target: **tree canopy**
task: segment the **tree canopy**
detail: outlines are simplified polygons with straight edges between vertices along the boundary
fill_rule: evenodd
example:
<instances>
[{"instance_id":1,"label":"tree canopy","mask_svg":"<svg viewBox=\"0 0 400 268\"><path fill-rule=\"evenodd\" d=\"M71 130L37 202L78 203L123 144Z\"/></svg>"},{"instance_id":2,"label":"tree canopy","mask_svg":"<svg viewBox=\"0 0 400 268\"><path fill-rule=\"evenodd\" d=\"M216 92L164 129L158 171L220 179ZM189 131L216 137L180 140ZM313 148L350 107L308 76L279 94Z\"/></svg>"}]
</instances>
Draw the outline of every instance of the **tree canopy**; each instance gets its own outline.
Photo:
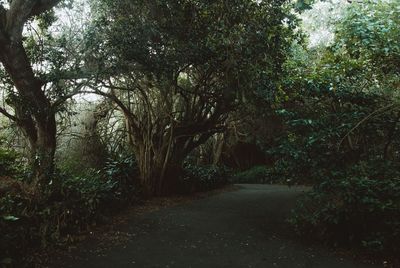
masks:
<instances>
[{"instance_id":1,"label":"tree canopy","mask_svg":"<svg viewBox=\"0 0 400 268\"><path fill-rule=\"evenodd\" d=\"M360 1L334 0L229 0L74 0L0 0L0 235L6 238L0 242L0 264L19 259L19 254L31 248L52 245L83 231L113 211L146 198L210 190L228 183L277 183L313 185L313 190L303 198L288 220L298 234L326 241L337 246L356 246L373 253L388 256L398 254L400 224L396 219L400 213L399 178L400 162L399 138L400 108L399 104L400 68L400 6L397 0Z\"/></svg>"}]
</instances>

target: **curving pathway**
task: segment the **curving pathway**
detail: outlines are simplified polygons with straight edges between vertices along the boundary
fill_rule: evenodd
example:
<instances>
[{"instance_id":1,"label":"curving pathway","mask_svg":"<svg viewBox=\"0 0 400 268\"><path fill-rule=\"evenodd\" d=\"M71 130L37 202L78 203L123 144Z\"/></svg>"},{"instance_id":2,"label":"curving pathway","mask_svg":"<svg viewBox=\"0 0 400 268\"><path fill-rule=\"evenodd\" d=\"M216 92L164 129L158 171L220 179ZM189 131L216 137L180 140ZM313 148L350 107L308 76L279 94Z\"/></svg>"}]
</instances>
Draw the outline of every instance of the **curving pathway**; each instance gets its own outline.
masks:
<instances>
[{"instance_id":1,"label":"curving pathway","mask_svg":"<svg viewBox=\"0 0 400 268\"><path fill-rule=\"evenodd\" d=\"M294 187L262 185L239 185L239 189L174 207L166 208L131 219L125 227L121 227L131 238L126 242L100 253L96 253L96 246L89 243L78 249L78 253L74 253L76 260L71 259L63 260L57 267L92 268L122 268L126 267L153 268L159 267L194 268L239 268L254 267L267 268L271 267L292 268L300 267L307 268L365 268L374 266L358 262L351 259L339 257L322 248L308 246L294 239L285 221L286 217L295 204L296 200L306 189L302 187Z\"/></svg>"}]
</instances>

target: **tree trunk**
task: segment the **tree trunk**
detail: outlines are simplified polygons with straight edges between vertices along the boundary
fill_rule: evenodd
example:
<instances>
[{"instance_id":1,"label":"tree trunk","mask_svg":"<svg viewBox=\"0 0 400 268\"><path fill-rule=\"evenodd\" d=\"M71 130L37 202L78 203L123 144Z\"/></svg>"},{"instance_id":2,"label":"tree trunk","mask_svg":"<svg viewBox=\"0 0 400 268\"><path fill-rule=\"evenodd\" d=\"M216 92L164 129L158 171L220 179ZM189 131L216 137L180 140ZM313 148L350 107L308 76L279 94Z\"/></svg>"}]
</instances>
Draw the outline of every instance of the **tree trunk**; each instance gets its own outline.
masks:
<instances>
[{"instance_id":1,"label":"tree trunk","mask_svg":"<svg viewBox=\"0 0 400 268\"><path fill-rule=\"evenodd\" d=\"M53 174L54 172L54 156L56 148L56 134L57 130L56 125L55 113L48 107L46 115L33 115L25 113L30 109L23 106L18 106L14 105L16 113L19 119L17 123L27 140L29 145L29 163L31 167L32 176L31 187L36 192L42 192L46 189L49 189L59 185L54 180Z\"/></svg>"},{"instance_id":2,"label":"tree trunk","mask_svg":"<svg viewBox=\"0 0 400 268\"><path fill-rule=\"evenodd\" d=\"M140 176L140 181L144 190L146 195L151 196L164 196L177 193L179 186L179 180L182 174L182 167L184 158L180 157L182 154L178 152L168 153L168 150L162 149L158 150L154 150L149 146L147 146L143 143L136 147L135 155L139 166Z\"/></svg>"},{"instance_id":3,"label":"tree trunk","mask_svg":"<svg viewBox=\"0 0 400 268\"><path fill-rule=\"evenodd\" d=\"M44 83L35 76L22 43L10 43L0 43L0 59L18 92L18 96L13 99L10 105L14 107L17 124L23 132L27 139L30 146L30 163L32 167L32 187L35 192L43 192L45 188L48 189L57 185L53 180L54 164L54 156L56 148L56 125L55 112L50 101L46 96L42 88Z\"/></svg>"},{"instance_id":4,"label":"tree trunk","mask_svg":"<svg viewBox=\"0 0 400 268\"><path fill-rule=\"evenodd\" d=\"M35 149L31 151L34 155L33 168L34 175L32 184L35 189L43 190L47 187L52 185L57 187L59 182L54 181L54 156L56 148L56 125L55 116L50 116L50 119L45 126L38 126L37 128L38 138L36 144L32 144L31 147Z\"/></svg>"},{"instance_id":5,"label":"tree trunk","mask_svg":"<svg viewBox=\"0 0 400 268\"><path fill-rule=\"evenodd\" d=\"M215 166L219 164L222 154L225 143L224 133L219 133L215 135L213 147L213 165Z\"/></svg>"}]
</instances>

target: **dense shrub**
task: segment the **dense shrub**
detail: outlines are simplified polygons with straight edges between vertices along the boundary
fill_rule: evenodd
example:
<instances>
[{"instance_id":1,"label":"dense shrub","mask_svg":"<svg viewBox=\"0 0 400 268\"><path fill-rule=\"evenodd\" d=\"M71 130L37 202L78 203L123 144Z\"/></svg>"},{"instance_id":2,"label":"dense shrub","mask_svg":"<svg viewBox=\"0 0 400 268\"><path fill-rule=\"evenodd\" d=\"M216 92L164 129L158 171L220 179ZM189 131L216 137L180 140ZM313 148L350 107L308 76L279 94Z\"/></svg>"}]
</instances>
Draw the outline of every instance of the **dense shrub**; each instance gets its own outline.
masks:
<instances>
[{"instance_id":1,"label":"dense shrub","mask_svg":"<svg viewBox=\"0 0 400 268\"><path fill-rule=\"evenodd\" d=\"M370 163L362 163L345 172L332 173L330 178L318 185L302 200L294 211L290 220L298 233L336 245L350 245L364 247L374 252L398 253L399 248L397 246L400 242L400 176L399 167L389 163L375 161Z\"/></svg>"},{"instance_id":2,"label":"dense shrub","mask_svg":"<svg viewBox=\"0 0 400 268\"><path fill-rule=\"evenodd\" d=\"M117 188L117 193L123 196L128 196L132 195L135 197L140 194L139 184L138 180L139 174L137 163L134 157L130 155L122 155L113 160L111 159L106 162L105 166L102 171L105 177L111 180L117 181L116 190Z\"/></svg>"},{"instance_id":3,"label":"dense shrub","mask_svg":"<svg viewBox=\"0 0 400 268\"><path fill-rule=\"evenodd\" d=\"M6 176L12 176L17 174L21 170L21 166L19 162L17 161L18 157L18 156L17 152L10 150L5 149L0 147L0 178ZM0 140L0 144L1 146L1 142Z\"/></svg>"},{"instance_id":4,"label":"dense shrub","mask_svg":"<svg viewBox=\"0 0 400 268\"><path fill-rule=\"evenodd\" d=\"M205 165L196 165L188 163L185 163L183 173L184 174L181 180L179 192L184 193L190 193L200 191L205 191L215 189L222 186L227 184L231 173L229 169L223 166Z\"/></svg>"},{"instance_id":5,"label":"dense shrub","mask_svg":"<svg viewBox=\"0 0 400 268\"><path fill-rule=\"evenodd\" d=\"M128 203L138 198L134 181L136 170L135 161L128 156L117 160L108 162L105 168L99 171L87 171L85 175L80 177L63 175L61 191L57 196L52 196L52 200L39 201L27 192L11 193L0 198L0 245L0 262L11 262L17 258L24 263L30 263L29 259L20 260L20 255L29 256L26 250L69 242L74 239L74 235L88 230L94 224L106 220L105 216L113 213Z\"/></svg>"},{"instance_id":6,"label":"dense shrub","mask_svg":"<svg viewBox=\"0 0 400 268\"><path fill-rule=\"evenodd\" d=\"M270 175L269 177L270 170L268 167L264 166L256 166L247 170L240 172L236 174L232 177L232 181L235 183L269 183L270 181Z\"/></svg>"},{"instance_id":7,"label":"dense shrub","mask_svg":"<svg viewBox=\"0 0 400 268\"><path fill-rule=\"evenodd\" d=\"M286 71L287 76L282 80L282 89L277 98L280 102L274 112L282 118L285 126L268 151L268 155L273 159L273 174L293 181L315 185L313 190L304 199L295 210L290 220L296 230L306 238L314 237L333 245L352 246L360 246L380 254L397 253L400 240L400 171L400 137L399 133L400 117L398 97L399 82L399 42L387 43L388 39L398 40L399 13L397 1L367 1L358 4L350 5L340 21L335 27L335 38L330 46L311 49L307 51L294 47L295 57L287 62Z\"/></svg>"}]
</instances>

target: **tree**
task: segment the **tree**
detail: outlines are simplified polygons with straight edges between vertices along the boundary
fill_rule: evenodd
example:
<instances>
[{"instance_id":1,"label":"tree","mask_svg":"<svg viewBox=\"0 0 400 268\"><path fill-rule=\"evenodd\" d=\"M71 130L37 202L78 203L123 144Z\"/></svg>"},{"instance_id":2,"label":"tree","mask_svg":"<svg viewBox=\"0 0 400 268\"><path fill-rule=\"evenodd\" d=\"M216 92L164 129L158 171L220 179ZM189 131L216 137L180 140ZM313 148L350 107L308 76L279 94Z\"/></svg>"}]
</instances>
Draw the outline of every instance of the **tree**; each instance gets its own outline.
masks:
<instances>
[{"instance_id":1,"label":"tree","mask_svg":"<svg viewBox=\"0 0 400 268\"><path fill-rule=\"evenodd\" d=\"M256 91L271 86L280 69L280 65L284 58L284 52L290 42L294 25L284 1L262 1L240 0L227 2L223 1L168 0L164 1L109 1L105 0L96 6L98 17L97 24L98 36L95 42L100 44L93 57L105 64L119 70L119 74L101 81L96 88L97 93L110 98L115 102L126 117L129 138L140 169L142 183L150 194L159 195L172 192L176 189L184 158L195 148L203 143L214 134L224 129L227 115L230 111L240 107L242 100L251 95ZM103 55L99 55L98 51L106 51Z\"/></svg>"},{"instance_id":2,"label":"tree","mask_svg":"<svg viewBox=\"0 0 400 268\"><path fill-rule=\"evenodd\" d=\"M342 53L347 57L353 60L360 62L368 68L372 68L380 80L384 81L393 76L398 76L400 72L400 30L398 26L400 23L400 11L398 1L389 0L387 1L369 1L361 3L355 3L349 7L343 20L336 25L336 42L334 49Z\"/></svg>"},{"instance_id":3,"label":"tree","mask_svg":"<svg viewBox=\"0 0 400 268\"><path fill-rule=\"evenodd\" d=\"M11 115L2 109L2 113L16 122L28 139L32 156L31 156L35 180L33 184L36 187L43 183L47 183L53 171L54 164L53 162L56 145L56 124L55 113L53 108L43 89L44 84L42 80L34 74L31 64L23 44L23 31L25 23L33 17L41 14L49 10L60 2L56 0L50 0L44 1L34 0L22 1L16 0L11 2L8 9L4 8L4 4L0 4L0 60L14 85L18 96L12 100L10 104L15 109L15 115Z\"/></svg>"},{"instance_id":4,"label":"tree","mask_svg":"<svg viewBox=\"0 0 400 268\"><path fill-rule=\"evenodd\" d=\"M67 57L66 46L67 41L64 35L59 36L59 40L53 37L49 27L57 19L51 9L61 2L60 0L13 0L6 4L0 1L0 61L4 67L0 69L1 86L7 91L7 104L15 111L11 114L6 107L0 108L0 113L14 122L26 137L30 153L29 160L32 170L32 180L31 185L34 190L42 190L47 186L56 184L53 180L54 158L57 142L57 129L56 114L61 110L64 103L75 94L79 92L81 86L74 83L68 84L66 79L76 76L77 63L81 61L75 58L75 62ZM33 34L28 30L35 27L39 30L32 30Z\"/></svg>"}]
</instances>

